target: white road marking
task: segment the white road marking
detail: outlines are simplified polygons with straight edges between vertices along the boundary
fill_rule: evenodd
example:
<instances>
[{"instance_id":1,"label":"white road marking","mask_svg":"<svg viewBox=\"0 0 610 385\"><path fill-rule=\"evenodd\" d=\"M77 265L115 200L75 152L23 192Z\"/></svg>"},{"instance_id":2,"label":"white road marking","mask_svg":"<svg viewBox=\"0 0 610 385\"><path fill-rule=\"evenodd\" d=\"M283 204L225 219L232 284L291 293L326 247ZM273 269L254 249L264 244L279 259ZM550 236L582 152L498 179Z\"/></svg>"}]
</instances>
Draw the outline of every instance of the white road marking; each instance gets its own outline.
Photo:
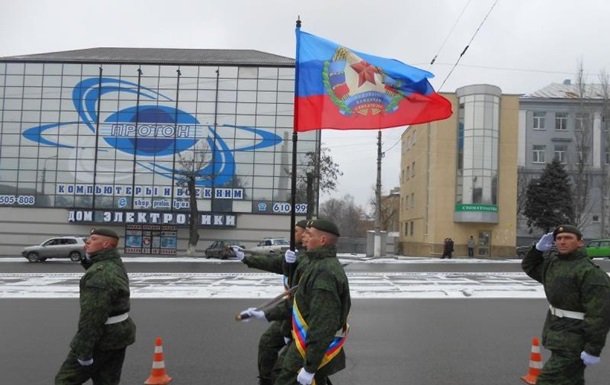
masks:
<instances>
[{"instance_id":1,"label":"white road marking","mask_svg":"<svg viewBox=\"0 0 610 385\"><path fill-rule=\"evenodd\" d=\"M522 273L470 272L404 272L372 273L348 273L352 298L545 298L542 286ZM282 292L281 275L268 273L129 273L132 298L272 298ZM0 298L78 298L80 273L0 273Z\"/></svg>"}]
</instances>

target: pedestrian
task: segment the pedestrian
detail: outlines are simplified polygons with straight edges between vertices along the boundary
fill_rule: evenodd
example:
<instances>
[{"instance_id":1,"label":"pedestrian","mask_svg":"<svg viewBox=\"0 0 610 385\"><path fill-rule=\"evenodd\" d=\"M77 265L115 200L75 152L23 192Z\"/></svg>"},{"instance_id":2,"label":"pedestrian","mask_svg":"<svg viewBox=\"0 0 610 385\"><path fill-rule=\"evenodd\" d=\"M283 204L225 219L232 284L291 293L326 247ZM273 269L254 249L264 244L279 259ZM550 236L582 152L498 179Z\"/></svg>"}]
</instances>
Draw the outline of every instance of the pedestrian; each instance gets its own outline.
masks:
<instances>
[{"instance_id":1,"label":"pedestrian","mask_svg":"<svg viewBox=\"0 0 610 385\"><path fill-rule=\"evenodd\" d=\"M448 247L449 249L448 254L448 258L450 259L452 258L452 254L454 251L454 242L451 237L450 239L449 237L448 242Z\"/></svg>"},{"instance_id":2,"label":"pedestrian","mask_svg":"<svg viewBox=\"0 0 610 385\"><path fill-rule=\"evenodd\" d=\"M351 304L349 285L346 274L336 256L336 244L340 234L336 224L325 219L316 219L307 230L308 248L306 253L309 258L309 263L302 274L294 298L292 312L293 340L287 347L281 363L281 370L274 385L292 385L298 383L302 385L310 385L315 380L315 385L327 385L329 376L345 368L345 354L343 346L349 329L347 319Z\"/></svg>"},{"instance_id":3,"label":"pedestrian","mask_svg":"<svg viewBox=\"0 0 610 385\"><path fill-rule=\"evenodd\" d=\"M474 252L475 242L473 236L471 235L467 242L468 253L468 257L472 257L474 256Z\"/></svg>"},{"instance_id":4,"label":"pedestrian","mask_svg":"<svg viewBox=\"0 0 610 385\"><path fill-rule=\"evenodd\" d=\"M99 228L91 230L84 247L86 255L81 262L86 271L80 280L80 313L77 331L70 344L70 351L55 377L55 385L80 385L91 379L94 385L114 385L119 384L127 346L135 343L136 326L129 315L130 307L130 290L128 276L117 248L119 237L112 229Z\"/></svg>"},{"instance_id":5,"label":"pedestrian","mask_svg":"<svg viewBox=\"0 0 610 385\"><path fill-rule=\"evenodd\" d=\"M453 240L450 238L445 238L444 243L443 249L443 253L441 257L441 259L445 259L446 258L451 259L453 250L454 244Z\"/></svg>"},{"instance_id":6,"label":"pedestrian","mask_svg":"<svg viewBox=\"0 0 610 385\"><path fill-rule=\"evenodd\" d=\"M599 363L601 354L610 326L610 277L588 257L581 232L577 227L569 225L559 225L551 232L543 235L522 261L522 267L526 275L543 284L546 297L550 305L543 328L542 341L543 346L551 351L551 357L544 365L537 380L537 385L580 385L584 384L584 371L587 366ZM554 243L557 250L551 250Z\"/></svg>"},{"instance_id":7,"label":"pedestrian","mask_svg":"<svg viewBox=\"0 0 610 385\"><path fill-rule=\"evenodd\" d=\"M305 252L307 219L297 222L294 229L295 239L295 251L289 250L283 255L247 255L236 246L233 247L236 257L249 267L263 270L280 274L285 274L292 270L295 277L284 276L284 286L287 291L297 283L301 273L308 261ZM275 316L267 319L271 323L267 330L260 336L258 347L258 376L260 385L272 385L274 380L274 371L280 350L291 340L291 306ZM240 314L248 313L248 317L253 316L246 310ZM291 304L290 299L284 303ZM256 313L261 320L260 313ZM256 310L254 307L248 310Z\"/></svg>"}]
</instances>

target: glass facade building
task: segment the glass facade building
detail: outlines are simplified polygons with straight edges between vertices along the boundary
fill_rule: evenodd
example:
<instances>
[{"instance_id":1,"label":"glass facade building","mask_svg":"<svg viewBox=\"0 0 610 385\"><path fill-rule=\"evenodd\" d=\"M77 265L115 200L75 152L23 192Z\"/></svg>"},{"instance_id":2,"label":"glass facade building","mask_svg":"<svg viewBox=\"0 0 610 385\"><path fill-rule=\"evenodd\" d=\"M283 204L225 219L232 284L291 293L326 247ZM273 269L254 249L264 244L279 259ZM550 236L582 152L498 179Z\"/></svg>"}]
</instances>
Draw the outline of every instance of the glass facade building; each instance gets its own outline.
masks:
<instances>
[{"instance_id":1,"label":"glass facade building","mask_svg":"<svg viewBox=\"0 0 610 385\"><path fill-rule=\"evenodd\" d=\"M162 56L181 50L153 50L154 56L142 59L136 49L132 57L109 60L93 49L80 51L80 57L54 57L50 54L0 59L0 206L72 208L94 210L125 210L155 212L188 212L190 203L186 180L194 179L199 210L212 213L289 214L293 119L294 81L294 60L256 51L240 52L231 60L172 61ZM298 134L298 164L304 164L308 153L319 151L319 131ZM305 202L297 202L296 214L305 214ZM248 52L253 52L265 59L258 62L249 59ZM212 56L215 50L201 50Z\"/></svg>"},{"instance_id":2,"label":"glass facade building","mask_svg":"<svg viewBox=\"0 0 610 385\"><path fill-rule=\"evenodd\" d=\"M456 202L454 218L455 222L473 222L498 223L498 191L500 106L501 90L497 87L489 85L474 85L460 88L456 92L459 106L458 115L458 122L456 186Z\"/></svg>"}]
</instances>

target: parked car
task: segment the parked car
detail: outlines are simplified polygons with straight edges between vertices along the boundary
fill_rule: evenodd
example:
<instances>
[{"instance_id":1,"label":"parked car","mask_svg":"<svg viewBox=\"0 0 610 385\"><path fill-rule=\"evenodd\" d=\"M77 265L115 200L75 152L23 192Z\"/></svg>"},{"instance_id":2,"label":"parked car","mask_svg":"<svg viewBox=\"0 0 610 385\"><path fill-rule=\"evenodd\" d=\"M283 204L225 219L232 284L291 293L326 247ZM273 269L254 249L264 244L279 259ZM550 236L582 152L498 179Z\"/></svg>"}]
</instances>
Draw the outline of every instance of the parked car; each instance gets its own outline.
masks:
<instances>
[{"instance_id":1,"label":"parked car","mask_svg":"<svg viewBox=\"0 0 610 385\"><path fill-rule=\"evenodd\" d=\"M523 259L532 247L533 246L537 243L535 241L531 243L533 244L528 245L518 246L516 248L516 256L519 258Z\"/></svg>"},{"instance_id":2,"label":"parked car","mask_svg":"<svg viewBox=\"0 0 610 385\"><path fill-rule=\"evenodd\" d=\"M255 254L284 254L290 247L290 243L286 240L282 238L263 238L258 244L258 245L248 250L249 251Z\"/></svg>"},{"instance_id":3,"label":"parked car","mask_svg":"<svg viewBox=\"0 0 610 385\"><path fill-rule=\"evenodd\" d=\"M205 249L204 254L206 258L216 258L223 259L234 258L235 254L231 246L238 246L244 249L244 246L240 245L239 242L231 240L215 240L209 247Z\"/></svg>"},{"instance_id":4,"label":"parked car","mask_svg":"<svg viewBox=\"0 0 610 385\"><path fill-rule=\"evenodd\" d=\"M610 239L595 239L587 242L586 247L588 255L592 258L597 257L601 257L610 258Z\"/></svg>"},{"instance_id":5,"label":"parked car","mask_svg":"<svg viewBox=\"0 0 610 385\"><path fill-rule=\"evenodd\" d=\"M39 245L26 247L22 250L22 256L30 262L43 262L50 258L68 258L72 261L76 262L80 261L85 254L84 246L86 241L86 237L74 236L63 236L47 239Z\"/></svg>"}]
</instances>

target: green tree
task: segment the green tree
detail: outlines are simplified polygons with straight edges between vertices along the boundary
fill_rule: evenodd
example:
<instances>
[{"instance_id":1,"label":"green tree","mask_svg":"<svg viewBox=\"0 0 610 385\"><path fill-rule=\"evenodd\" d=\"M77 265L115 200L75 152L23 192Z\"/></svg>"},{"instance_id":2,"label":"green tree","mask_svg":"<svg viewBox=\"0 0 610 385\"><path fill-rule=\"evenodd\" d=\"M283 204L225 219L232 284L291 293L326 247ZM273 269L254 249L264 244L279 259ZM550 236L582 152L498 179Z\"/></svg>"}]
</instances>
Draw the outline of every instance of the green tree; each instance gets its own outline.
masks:
<instances>
[{"instance_id":1,"label":"green tree","mask_svg":"<svg viewBox=\"0 0 610 385\"><path fill-rule=\"evenodd\" d=\"M572 184L566 171L558 159L554 159L551 163L547 163L541 178L531 180L527 188L527 196L523 215L527 218L527 224L531 234L534 227L546 232L560 224L574 224L574 205L572 193Z\"/></svg>"}]
</instances>

